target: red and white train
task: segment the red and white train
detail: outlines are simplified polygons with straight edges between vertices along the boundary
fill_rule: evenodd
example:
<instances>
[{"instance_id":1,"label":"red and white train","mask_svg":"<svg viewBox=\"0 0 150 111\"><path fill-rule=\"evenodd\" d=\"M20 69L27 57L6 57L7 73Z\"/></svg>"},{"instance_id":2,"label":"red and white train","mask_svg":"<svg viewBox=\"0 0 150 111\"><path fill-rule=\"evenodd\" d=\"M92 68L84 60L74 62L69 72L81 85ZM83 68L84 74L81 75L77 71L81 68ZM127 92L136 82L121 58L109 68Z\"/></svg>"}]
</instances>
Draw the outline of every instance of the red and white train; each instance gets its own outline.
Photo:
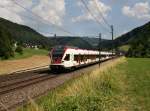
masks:
<instances>
[{"instance_id":1,"label":"red and white train","mask_svg":"<svg viewBox=\"0 0 150 111\"><path fill-rule=\"evenodd\" d=\"M51 70L54 70L58 71L56 70L67 69L72 69L88 65L96 63L100 62L99 61L99 54L100 56L101 54L101 58L100 60L102 61L112 58L115 54L110 53L112 52L100 52L100 55L99 52L99 51L90 50L86 50L72 47L64 46L57 46L55 47L51 50L51 51L49 55L50 55L51 62L50 67Z\"/></svg>"}]
</instances>

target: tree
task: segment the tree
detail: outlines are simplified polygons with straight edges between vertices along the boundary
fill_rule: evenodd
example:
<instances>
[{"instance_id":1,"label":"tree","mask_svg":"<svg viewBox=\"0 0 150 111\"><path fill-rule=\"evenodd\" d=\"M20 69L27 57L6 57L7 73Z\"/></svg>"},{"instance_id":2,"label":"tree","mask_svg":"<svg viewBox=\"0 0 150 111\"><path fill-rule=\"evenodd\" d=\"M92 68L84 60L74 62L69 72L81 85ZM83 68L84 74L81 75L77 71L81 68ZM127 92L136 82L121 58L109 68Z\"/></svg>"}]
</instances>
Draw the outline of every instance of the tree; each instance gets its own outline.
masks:
<instances>
[{"instance_id":1,"label":"tree","mask_svg":"<svg viewBox=\"0 0 150 111\"><path fill-rule=\"evenodd\" d=\"M14 56L13 45L13 39L12 39L10 34L6 31L1 30L3 28L0 27L0 57L5 58L3 59L8 59L9 57Z\"/></svg>"},{"instance_id":2,"label":"tree","mask_svg":"<svg viewBox=\"0 0 150 111\"><path fill-rule=\"evenodd\" d=\"M128 57L150 57L150 39L149 35L142 35L144 36L140 35L140 37L136 40L135 40L131 43L130 44L131 46L127 54Z\"/></svg>"}]
</instances>

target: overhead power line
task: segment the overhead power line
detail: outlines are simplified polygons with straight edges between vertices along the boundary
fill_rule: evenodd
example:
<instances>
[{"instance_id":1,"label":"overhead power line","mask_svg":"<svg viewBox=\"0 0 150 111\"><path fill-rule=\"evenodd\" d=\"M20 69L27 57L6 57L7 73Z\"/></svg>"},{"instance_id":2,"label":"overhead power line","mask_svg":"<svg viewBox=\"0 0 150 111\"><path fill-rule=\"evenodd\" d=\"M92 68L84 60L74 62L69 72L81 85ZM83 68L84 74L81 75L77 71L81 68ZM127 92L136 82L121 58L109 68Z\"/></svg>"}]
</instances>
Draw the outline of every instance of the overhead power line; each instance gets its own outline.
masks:
<instances>
[{"instance_id":1,"label":"overhead power line","mask_svg":"<svg viewBox=\"0 0 150 111\"><path fill-rule=\"evenodd\" d=\"M10 9L4 6L0 6L0 8L3 8L10 12L17 14L17 12ZM35 19L31 17L23 15L21 15L22 17L27 18L31 20L36 20L38 19ZM38 21L39 21L40 20L38 20Z\"/></svg>"},{"instance_id":2,"label":"overhead power line","mask_svg":"<svg viewBox=\"0 0 150 111\"><path fill-rule=\"evenodd\" d=\"M84 6L92 17L94 18L97 23L105 29L105 30L110 31L109 29L108 29L104 26L102 24L96 16L94 16L94 15L87 5L85 1L84 0L80 0L83 4Z\"/></svg>"},{"instance_id":3,"label":"overhead power line","mask_svg":"<svg viewBox=\"0 0 150 111\"><path fill-rule=\"evenodd\" d=\"M68 34L71 34L71 35L76 35L65 29L63 27L54 24L54 23L49 22L47 19L45 19L32 11L24 7L25 7L18 3L18 2L16 2L15 0L12 0L15 4L24 9L24 10L27 11L28 13L30 13L40 19L39 19L41 22L45 23L45 22L51 25L52 26ZM46 21L44 22L44 21Z\"/></svg>"},{"instance_id":4,"label":"overhead power line","mask_svg":"<svg viewBox=\"0 0 150 111\"><path fill-rule=\"evenodd\" d=\"M104 16L101 10L96 2L96 0L94 0L94 2L96 5L96 7L100 15L105 23L110 27L111 26L108 22L106 18Z\"/></svg>"},{"instance_id":5,"label":"overhead power line","mask_svg":"<svg viewBox=\"0 0 150 111\"><path fill-rule=\"evenodd\" d=\"M30 20L34 21L34 23L36 23L40 22L42 21L35 18L31 18L33 17L27 16L22 14L21 16L24 18L26 18ZM5 6L0 6L0 8L2 8L12 13L19 14L17 12ZM38 31L40 31L38 27L38 25L38 24L36 24L37 26L36 26ZM37 21L35 21L35 20L36 20Z\"/></svg>"}]
</instances>

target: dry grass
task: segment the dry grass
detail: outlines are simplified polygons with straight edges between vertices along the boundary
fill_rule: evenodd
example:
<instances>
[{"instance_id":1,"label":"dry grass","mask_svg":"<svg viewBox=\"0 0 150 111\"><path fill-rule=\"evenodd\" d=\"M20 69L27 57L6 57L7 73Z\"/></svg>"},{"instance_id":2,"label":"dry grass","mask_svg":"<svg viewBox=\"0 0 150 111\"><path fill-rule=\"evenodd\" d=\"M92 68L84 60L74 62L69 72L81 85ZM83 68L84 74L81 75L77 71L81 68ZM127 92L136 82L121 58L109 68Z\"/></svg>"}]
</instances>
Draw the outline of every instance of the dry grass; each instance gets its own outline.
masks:
<instances>
[{"instance_id":1,"label":"dry grass","mask_svg":"<svg viewBox=\"0 0 150 111\"><path fill-rule=\"evenodd\" d=\"M68 82L62 86L52 91L46 96L40 98L40 99L36 101L36 103L31 100L31 104L25 107L21 110L18 111L28 111L32 110L37 111L45 111L43 110L50 111L149 111L150 107L150 95L149 91L150 81L150 75L149 77L150 71L149 67L150 65L150 59L136 58L121 58L116 60L106 62L106 63L101 66L101 69L95 69L92 73L84 75Z\"/></svg>"},{"instance_id":2,"label":"dry grass","mask_svg":"<svg viewBox=\"0 0 150 111\"><path fill-rule=\"evenodd\" d=\"M96 109L97 107L97 111L100 109L107 109L115 111L122 110L122 111L125 109L121 104L121 106L114 109L114 106L112 105L114 102L116 98L123 98L119 95L113 95L110 93L108 93L114 90L112 89L119 90L124 90L124 84L120 77L117 80L115 73L122 73L116 69L116 66L118 66L118 64L121 64L126 62L126 59L123 57L121 58L105 62L101 67L96 69L91 73L82 75L82 76L73 80L71 80L68 84L68 82L61 87L60 87L53 91L47 96L40 99L38 103L36 103L31 100L31 104L24 109L22 110L25 111L29 111L34 109L34 111L42 111L46 110L53 111L68 111L72 110L72 108L76 107L78 110L83 111L88 107L91 109L95 107ZM118 84L122 84L123 85L118 85ZM110 106L111 106L111 108L107 107ZM22 111L21 109L18 111ZM110 75L113 74L115 75ZM110 84L110 88L109 86Z\"/></svg>"},{"instance_id":3,"label":"dry grass","mask_svg":"<svg viewBox=\"0 0 150 111\"><path fill-rule=\"evenodd\" d=\"M22 59L16 60L12 60L0 61L0 75L5 74L9 74L9 73L21 70L25 70L26 69L38 67L46 65L49 65L50 64L50 60L48 56L40 56L36 55L34 56L33 56L29 58Z\"/></svg>"},{"instance_id":4,"label":"dry grass","mask_svg":"<svg viewBox=\"0 0 150 111\"><path fill-rule=\"evenodd\" d=\"M67 96L74 96L80 93L80 92L84 92L80 90L85 90L84 93L87 93L85 92L89 93L90 92L85 89L91 89L90 87L93 87L94 84L94 81L107 71L109 68L109 70L113 69L114 71L114 67L119 64L126 62L126 59L123 57L121 58L109 61L100 66L101 67L96 69L91 73L87 75L89 76L85 75L84 75L80 78L75 80L71 85L70 87L70 83L65 90L61 91L61 93L56 94L59 96L57 96L59 99L64 97ZM91 85L92 83L93 85ZM89 90L91 91L93 90Z\"/></svg>"}]
</instances>

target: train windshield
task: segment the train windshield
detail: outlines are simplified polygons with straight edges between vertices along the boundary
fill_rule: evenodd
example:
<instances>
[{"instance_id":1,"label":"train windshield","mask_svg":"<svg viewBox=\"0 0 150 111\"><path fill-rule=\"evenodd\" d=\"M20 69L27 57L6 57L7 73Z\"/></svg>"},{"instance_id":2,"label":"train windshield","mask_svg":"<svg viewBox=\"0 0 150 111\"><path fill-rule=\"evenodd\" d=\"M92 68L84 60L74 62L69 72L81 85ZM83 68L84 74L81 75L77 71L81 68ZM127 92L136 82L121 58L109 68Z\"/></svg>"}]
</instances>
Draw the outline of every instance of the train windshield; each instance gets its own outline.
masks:
<instances>
[{"instance_id":1,"label":"train windshield","mask_svg":"<svg viewBox=\"0 0 150 111\"><path fill-rule=\"evenodd\" d=\"M62 58L63 54L53 53L52 56L54 58Z\"/></svg>"},{"instance_id":2,"label":"train windshield","mask_svg":"<svg viewBox=\"0 0 150 111\"><path fill-rule=\"evenodd\" d=\"M55 58L62 58L63 57L64 49L62 48L58 48L54 49L54 50L52 54L52 56L55 60Z\"/></svg>"}]
</instances>

